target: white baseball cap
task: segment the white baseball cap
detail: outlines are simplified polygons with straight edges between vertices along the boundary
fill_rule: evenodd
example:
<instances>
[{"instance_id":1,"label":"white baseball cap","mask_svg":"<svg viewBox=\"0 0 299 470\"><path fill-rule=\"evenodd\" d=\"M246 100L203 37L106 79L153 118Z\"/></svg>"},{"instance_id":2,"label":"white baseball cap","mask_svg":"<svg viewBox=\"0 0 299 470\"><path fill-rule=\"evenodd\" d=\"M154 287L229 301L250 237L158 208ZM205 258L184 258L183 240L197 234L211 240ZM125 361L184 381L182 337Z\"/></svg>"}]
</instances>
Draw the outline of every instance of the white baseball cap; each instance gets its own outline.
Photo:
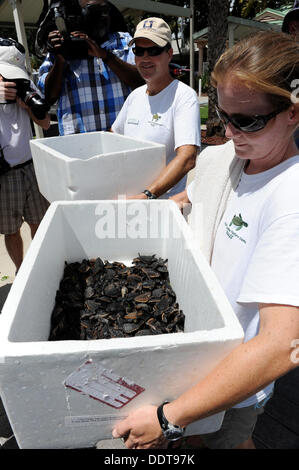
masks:
<instances>
[{"instance_id":1,"label":"white baseball cap","mask_svg":"<svg viewBox=\"0 0 299 470\"><path fill-rule=\"evenodd\" d=\"M160 18L153 17L142 20L137 26L133 39L128 43L131 47L137 38L144 38L150 40L159 46L162 47L166 46L167 42L171 44L172 38L171 30L166 22Z\"/></svg>"},{"instance_id":2,"label":"white baseball cap","mask_svg":"<svg viewBox=\"0 0 299 470\"><path fill-rule=\"evenodd\" d=\"M25 66L25 53L22 53L20 49L23 47L13 40L0 38L0 73L4 78L11 79L16 79L21 78L26 79L30 79Z\"/></svg>"}]
</instances>

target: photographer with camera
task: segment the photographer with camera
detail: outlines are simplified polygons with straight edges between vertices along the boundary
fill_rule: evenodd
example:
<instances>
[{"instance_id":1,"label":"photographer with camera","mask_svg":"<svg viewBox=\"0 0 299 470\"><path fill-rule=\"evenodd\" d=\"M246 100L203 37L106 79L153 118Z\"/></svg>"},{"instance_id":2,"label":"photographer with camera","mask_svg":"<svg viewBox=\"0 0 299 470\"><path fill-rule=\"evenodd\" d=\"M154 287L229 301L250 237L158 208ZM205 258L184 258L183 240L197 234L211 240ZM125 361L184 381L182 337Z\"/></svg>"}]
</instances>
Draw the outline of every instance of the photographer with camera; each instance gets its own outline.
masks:
<instances>
[{"instance_id":1,"label":"photographer with camera","mask_svg":"<svg viewBox=\"0 0 299 470\"><path fill-rule=\"evenodd\" d=\"M60 135L105 130L109 130L124 102L131 90L143 82L136 68L134 56L131 49L128 45L131 39L122 16L118 10L106 0L63 0L52 2L50 9L37 34L36 46L49 52L40 68L38 86L43 91L48 102L53 104L58 100L57 116Z\"/></svg>"},{"instance_id":2,"label":"photographer with camera","mask_svg":"<svg viewBox=\"0 0 299 470\"><path fill-rule=\"evenodd\" d=\"M31 119L44 129L48 129L50 125L50 118L47 112L49 107L42 97L37 93L37 89L27 74L25 67L25 50L22 45L11 39L0 38L0 233L4 234L6 248L10 257L18 270L22 262L23 256L23 242L19 231L24 220L30 227L32 239L42 218L48 207L48 203L39 192L32 161L29 142L32 137Z\"/></svg>"}]
</instances>

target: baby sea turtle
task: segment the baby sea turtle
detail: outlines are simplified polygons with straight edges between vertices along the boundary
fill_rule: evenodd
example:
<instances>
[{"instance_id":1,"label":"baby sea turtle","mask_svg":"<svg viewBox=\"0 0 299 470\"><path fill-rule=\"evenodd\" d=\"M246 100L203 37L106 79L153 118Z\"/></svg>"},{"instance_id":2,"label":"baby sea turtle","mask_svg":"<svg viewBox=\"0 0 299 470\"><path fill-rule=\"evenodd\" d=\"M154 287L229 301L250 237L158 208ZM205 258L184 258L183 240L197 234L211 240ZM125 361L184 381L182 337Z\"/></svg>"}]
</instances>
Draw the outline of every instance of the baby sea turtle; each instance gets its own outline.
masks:
<instances>
[{"instance_id":1,"label":"baby sea turtle","mask_svg":"<svg viewBox=\"0 0 299 470\"><path fill-rule=\"evenodd\" d=\"M55 298L55 305L51 319L51 328L49 340L88 340L163 334L184 331L184 315L179 308L175 294L170 284L167 261L152 255L140 255L133 259L132 266L128 267L122 263L104 261L100 258L65 264L64 274Z\"/></svg>"}]
</instances>

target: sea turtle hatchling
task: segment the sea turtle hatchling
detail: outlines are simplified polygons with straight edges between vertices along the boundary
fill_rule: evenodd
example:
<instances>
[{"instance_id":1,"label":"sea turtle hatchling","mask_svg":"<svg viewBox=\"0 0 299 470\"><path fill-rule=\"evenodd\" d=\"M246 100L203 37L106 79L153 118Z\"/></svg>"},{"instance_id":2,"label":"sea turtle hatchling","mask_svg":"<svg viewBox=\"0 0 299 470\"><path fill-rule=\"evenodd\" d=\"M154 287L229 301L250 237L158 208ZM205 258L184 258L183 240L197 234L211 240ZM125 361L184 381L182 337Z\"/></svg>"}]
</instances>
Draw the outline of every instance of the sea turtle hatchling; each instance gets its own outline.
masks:
<instances>
[{"instance_id":1,"label":"sea turtle hatchling","mask_svg":"<svg viewBox=\"0 0 299 470\"><path fill-rule=\"evenodd\" d=\"M53 341L64 340L91 340L173 333L184 331L184 316L176 300L176 295L170 284L168 269L166 265L167 261L154 255L142 255L138 253L138 257L134 258L130 267L116 261L112 262L104 261L100 258L65 264L64 274L55 297L55 304L51 320L51 328L49 340Z\"/></svg>"}]
</instances>

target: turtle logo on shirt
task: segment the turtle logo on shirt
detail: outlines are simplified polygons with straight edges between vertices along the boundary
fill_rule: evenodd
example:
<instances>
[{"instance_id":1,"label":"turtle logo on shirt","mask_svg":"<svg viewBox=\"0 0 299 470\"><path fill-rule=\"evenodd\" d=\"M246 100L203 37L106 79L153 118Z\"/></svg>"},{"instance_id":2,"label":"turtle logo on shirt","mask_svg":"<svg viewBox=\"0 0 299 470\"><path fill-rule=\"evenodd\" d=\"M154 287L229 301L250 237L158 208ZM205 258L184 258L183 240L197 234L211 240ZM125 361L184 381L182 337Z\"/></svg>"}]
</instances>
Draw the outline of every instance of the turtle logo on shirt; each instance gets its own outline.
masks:
<instances>
[{"instance_id":1,"label":"turtle logo on shirt","mask_svg":"<svg viewBox=\"0 0 299 470\"><path fill-rule=\"evenodd\" d=\"M153 113L152 120L150 123L153 127L154 126L156 125L161 126L161 124L158 124L158 121L163 117L157 113L155 113L154 115Z\"/></svg>"},{"instance_id":2,"label":"turtle logo on shirt","mask_svg":"<svg viewBox=\"0 0 299 470\"><path fill-rule=\"evenodd\" d=\"M152 116L152 121L157 122L160 118L161 120L161 116L157 113Z\"/></svg>"},{"instance_id":3,"label":"turtle logo on shirt","mask_svg":"<svg viewBox=\"0 0 299 470\"><path fill-rule=\"evenodd\" d=\"M237 231L241 230L242 227L248 227L248 223L244 221L243 220L241 214L239 214L239 216L234 215L230 224L229 225L229 226L233 225L235 226Z\"/></svg>"}]
</instances>

